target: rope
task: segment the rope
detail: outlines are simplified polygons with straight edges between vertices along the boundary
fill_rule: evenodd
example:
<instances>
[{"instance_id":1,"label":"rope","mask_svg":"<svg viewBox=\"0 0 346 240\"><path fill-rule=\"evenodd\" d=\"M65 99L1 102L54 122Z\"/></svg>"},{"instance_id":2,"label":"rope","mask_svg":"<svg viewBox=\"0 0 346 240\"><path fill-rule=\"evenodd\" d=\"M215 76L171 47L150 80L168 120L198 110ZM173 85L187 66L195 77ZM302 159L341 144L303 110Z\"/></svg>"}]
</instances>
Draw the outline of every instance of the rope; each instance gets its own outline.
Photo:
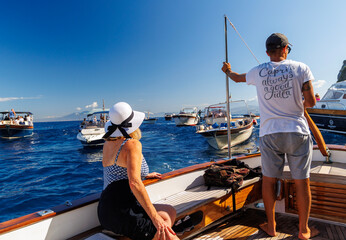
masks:
<instances>
[{"instance_id":1,"label":"rope","mask_svg":"<svg viewBox=\"0 0 346 240\"><path fill-rule=\"evenodd\" d=\"M247 44L238 31L226 15L225 16L232 27L236 32L240 38L246 46L251 53L258 63L259 64L260 64L259 60L257 58Z\"/></svg>"}]
</instances>

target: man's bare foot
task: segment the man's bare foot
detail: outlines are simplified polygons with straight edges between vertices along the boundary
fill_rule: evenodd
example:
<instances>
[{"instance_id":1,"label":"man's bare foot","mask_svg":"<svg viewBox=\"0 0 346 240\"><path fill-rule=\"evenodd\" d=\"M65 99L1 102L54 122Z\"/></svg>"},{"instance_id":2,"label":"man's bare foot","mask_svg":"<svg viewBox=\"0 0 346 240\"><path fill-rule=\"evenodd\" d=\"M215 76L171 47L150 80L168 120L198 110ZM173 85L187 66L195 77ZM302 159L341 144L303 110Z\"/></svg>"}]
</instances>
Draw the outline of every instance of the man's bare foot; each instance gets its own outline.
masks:
<instances>
[{"instance_id":1,"label":"man's bare foot","mask_svg":"<svg viewBox=\"0 0 346 240\"><path fill-rule=\"evenodd\" d=\"M319 230L315 229L317 228L311 227L309 232L305 233L299 233L298 238L299 236L299 239L303 240L307 240L316 236L320 233Z\"/></svg>"},{"instance_id":2,"label":"man's bare foot","mask_svg":"<svg viewBox=\"0 0 346 240\"><path fill-rule=\"evenodd\" d=\"M270 236L271 236L273 237L277 235L276 230L269 229L268 223L265 222L265 223L260 224L259 227Z\"/></svg>"}]
</instances>

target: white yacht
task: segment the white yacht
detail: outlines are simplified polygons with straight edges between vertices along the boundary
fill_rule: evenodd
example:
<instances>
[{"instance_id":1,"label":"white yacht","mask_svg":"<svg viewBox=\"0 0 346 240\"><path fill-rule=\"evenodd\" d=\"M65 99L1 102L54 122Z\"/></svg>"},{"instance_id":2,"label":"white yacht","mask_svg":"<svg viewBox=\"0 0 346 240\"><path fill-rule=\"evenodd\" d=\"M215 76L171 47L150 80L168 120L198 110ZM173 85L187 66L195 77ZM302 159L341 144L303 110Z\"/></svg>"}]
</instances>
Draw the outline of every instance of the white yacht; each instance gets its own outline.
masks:
<instances>
[{"instance_id":1,"label":"white yacht","mask_svg":"<svg viewBox=\"0 0 346 240\"><path fill-rule=\"evenodd\" d=\"M77 135L77 139L82 143L83 147L102 147L104 143L104 139L102 138L105 133L104 126L108 118L108 110L101 110L103 111L98 111L90 112L87 116L87 117L82 123L80 127L79 132Z\"/></svg>"},{"instance_id":2,"label":"white yacht","mask_svg":"<svg viewBox=\"0 0 346 240\"><path fill-rule=\"evenodd\" d=\"M180 113L173 116L176 126L194 126L198 124L199 122L199 117L197 107L192 107L194 108L183 108L180 112Z\"/></svg>"},{"instance_id":3,"label":"white yacht","mask_svg":"<svg viewBox=\"0 0 346 240\"><path fill-rule=\"evenodd\" d=\"M321 100L317 101L315 106L312 108L307 108L307 111L319 129L331 132L337 133L346 134L346 80L335 83L331 86Z\"/></svg>"}]
</instances>

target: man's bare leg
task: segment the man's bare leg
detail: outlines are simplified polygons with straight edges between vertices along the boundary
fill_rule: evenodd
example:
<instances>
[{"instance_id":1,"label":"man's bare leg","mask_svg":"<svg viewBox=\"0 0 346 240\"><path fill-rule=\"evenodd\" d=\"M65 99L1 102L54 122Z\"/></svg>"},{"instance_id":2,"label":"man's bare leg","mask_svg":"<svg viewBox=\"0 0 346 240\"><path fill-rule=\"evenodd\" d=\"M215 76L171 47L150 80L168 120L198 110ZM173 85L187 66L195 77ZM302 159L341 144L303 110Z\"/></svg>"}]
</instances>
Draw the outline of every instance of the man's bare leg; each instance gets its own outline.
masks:
<instances>
[{"instance_id":1,"label":"man's bare leg","mask_svg":"<svg viewBox=\"0 0 346 240\"><path fill-rule=\"evenodd\" d=\"M297 199L298 212L299 218L299 236L298 234L299 239L309 239L319 234L318 230L314 228L310 229L308 226L308 221L310 213L311 205L311 198L310 183L309 178L305 179L298 179L294 180L296 189Z\"/></svg>"},{"instance_id":2,"label":"man's bare leg","mask_svg":"<svg viewBox=\"0 0 346 240\"><path fill-rule=\"evenodd\" d=\"M276 228L275 213L276 193L276 184L277 180L278 179L269 177L263 176L262 185L262 196L265 208L267 219L268 222L259 225L261 229L271 236L276 236Z\"/></svg>"}]
</instances>

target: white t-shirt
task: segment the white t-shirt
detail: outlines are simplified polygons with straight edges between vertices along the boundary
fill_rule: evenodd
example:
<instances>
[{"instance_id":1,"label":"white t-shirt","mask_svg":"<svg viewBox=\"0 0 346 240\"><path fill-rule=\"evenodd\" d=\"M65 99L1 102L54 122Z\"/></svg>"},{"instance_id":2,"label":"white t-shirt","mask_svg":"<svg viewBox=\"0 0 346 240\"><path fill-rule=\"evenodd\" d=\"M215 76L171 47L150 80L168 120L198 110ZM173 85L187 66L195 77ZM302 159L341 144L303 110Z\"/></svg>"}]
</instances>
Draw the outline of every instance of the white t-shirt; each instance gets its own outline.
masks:
<instances>
[{"instance_id":1,"label":"white t-shirt","mask_svg":"<svg viewBox=\"0 0 346 240\"><path fill-rule=\"evenodd\" d=\"M262 64L250 70L246 75L246 80L247 84L256 86L260 112L260 137L269 134L281 132L296 132L304 134L309 134L309 128L306 120L304 116L304 112L302 88L303 83L314 79L313 75L308 66L303 63L290 60L284 60L280 62L270 62Z\"/></svg>"}]
</instances>

